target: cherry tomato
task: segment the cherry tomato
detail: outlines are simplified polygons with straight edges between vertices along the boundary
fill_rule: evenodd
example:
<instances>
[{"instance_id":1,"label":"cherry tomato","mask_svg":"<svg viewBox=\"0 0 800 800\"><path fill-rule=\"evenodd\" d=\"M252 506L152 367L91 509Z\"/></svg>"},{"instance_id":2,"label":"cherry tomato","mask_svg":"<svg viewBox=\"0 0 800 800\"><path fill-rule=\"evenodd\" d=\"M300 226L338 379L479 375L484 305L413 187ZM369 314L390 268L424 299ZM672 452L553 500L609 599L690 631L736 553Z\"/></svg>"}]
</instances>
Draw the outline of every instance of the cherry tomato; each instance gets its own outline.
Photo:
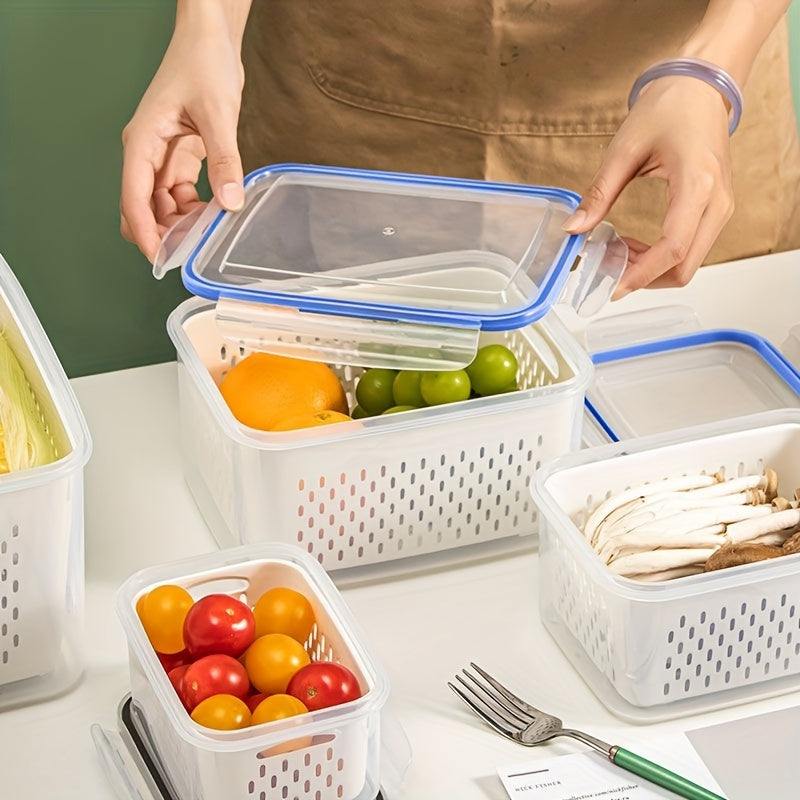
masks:
<instances>
[{"instance_id":1,"label":"cherry tomato","mask_svg":"<svg viewBox=\"0 0 800 800\"><path fill-rule=\"evenodd\" d=\"M301 593L293 589L282 587L275 587L264 592L258 599L253 608L256 636L262 636L271 633L283 633L291 637L304 644L309 638L316 620L313 608L309 600Z\"/></svg>"},{"instance_id":2,"label":"cherry tomato","mask_svg":"<svg viewBox=\"0 0 800 800\"><path fill-rule=\"evenodd\" d=\"M358 405L369 415L379 415L388 408L395 404L392 387L397 374L396 370L372 367L366 370L360 378L356 386L355 393Z\"/></svg>"},{"instance_id":3,"label":"cherry tomato","mask_svg":"<svg viewBox=\"0 0 800 800\"><path fill-rule=\"evenodd\" d=\"M200 725L217 730L235 730L247 727L251 724L251 712L243 700L237 697L226 694L216 694L201 701L191 712L192 719Z\"/></svg>"},{"instance_id":4,"label":"cherry tomato","mask_svg":"<svg viewBox=\"0 0 800 800\"><path fill-rule=\"evenodd\" d=\"M244 654L244 664L251 683L256 690L270 695L274 694L285 693L287 685L292 676L302 667L310 663L310 659L304 648L296 639L281 633L271 633L257 638Z\"/></svg>"},{"instance_id":5,"label":"cherry tomato","mask_svg":"<svg viewBox=\"0 0 800 800\"><path fill-rule=\"evenodd\" d=\"M193 605L193 599L186 589L177 585L165 584L153 589L137 601L136 608L140 621L151 644L158 653L173 654L184 650L183 626L186 615Z\"/></svg>"},{"instance_id":6,"label":"cherry tomato","mask_svg":"<svg viewBox=\"0 0 800 800\"><path fill-rule=\"evenodd\" d=\"M202 657L188 666L182 677L181 686L181 695L185 705L191 710L208 697L217 694L228 694L243 699L250 693L250 683L246 669L236 658L223 654L215 654Z\"/></svg>"},{"instance_id":7,"label":"cherry tomato","mask_svg":"<svg viewBox=\"0 0 800 800\"><path fill-rule=\"evenodd\" d=\"M272 721L298 716L307 712L305 705L298 699L286 694L276 694L268 697L257 706L252 715L252 724L256 725ZM290 752L311 745L313 741L313 736L293 738L271 747L259 754L262 758Z\"/></svg>"},{"instance_id":8,"label":"cherry tomato","mask_svg":"<svg viewBox=\"0 0 800 800\"><path fill-rule=\"evenodd\" d=\"M291 679L286 689L287 693L301 700L306 707L311 711L336 705L358 699L362 694L357 678L345 665L332 662L314 662L300 669Z\"/></svg>"},{"instance_id":9,"label":"cherry tomato","mask_svg":"<svg viewBox=\"0 0 800 800\"><path fill-rule=\"evenodd\" d=\"M471 388L469 376L465 370L447 370L445 371L424 372L420 381L420 391L427 405L437 405L469 399Z\"/></svg>"},{"instance_id":10,"label":"cherry tomato","mask_svg":"<svg viewBox=\"0 0 800 800\"><path fill-rule=\"evenodd\" d=\"M268 696L259 703L253 711L252 720L253 725L290 717L309 712L302 701L289 694L281 693Z\"/></svg>"},{"instance_id":11,"label":"cherry tomato","mask_svg":"<svg viewBox=\"0 0 800 800\"><path fill-rule=\"evenodd\" d=\"M466 368L473 390L481 396L488 396L501 393L516 383L518 364L517 358L509 348L498 343L483 346L479 348L473 361Z\"/></svg>"},{"instance_id":12,"label":"cherry tomato","mask_svg":"<svg viewBox=\"0 0 800 800\"><path fill-rule=\"evenodd\" d=\"M420 386L422 372L415 370L400 370L394 380L392 388L394 401L393 405L400 406L404 406L423 407L426 403L421 393Z\"/></svg>"},{"instance_id":13,"label":"cherry tomato","mask_svg":"<svg viewBox=\"0 0 800 800\"><path fill-rule=\"evenodd\" d=\"M255 621L252 610L243 602L226 594L210 594L197 600L187 614L184 622L183 637L189 654L195 659L209 654L223 654L238 658L255 639Z\"/></svg>"},{"instance_id":14,"label":"cherry tomato","mask_svg":"<svg viewBox=\"0 0 800 800\"><path fill-rule=\"evenodd\" d=\"M247 705L252 713L258 705L265 699L269 696L266 693L258 692L249 694L245 699Z\"/></svg>"},{"instance_id":15,"label":"cherry tomato","mask_svg":"<svg viewBox=\"0 0 800 800\"><path fill-rule=\"evenodd\" d=\"M185 649L177 653L170 654L160 653L157 652L156 654L164 670L168 673L174 668L191 663L192 659Z\"/></svg>"},{"instance_id":16,"label":"cherry tomato","mask_svg":"<svg viewBox=\"0 0 800 800\"><path fill-rule=\"evenodd\" d=\"M183 704L185 705L183 690L183 677L190 665L186 664L175 667L167 673L167 675L176 693Z\"/></svg>"}]
</instances>

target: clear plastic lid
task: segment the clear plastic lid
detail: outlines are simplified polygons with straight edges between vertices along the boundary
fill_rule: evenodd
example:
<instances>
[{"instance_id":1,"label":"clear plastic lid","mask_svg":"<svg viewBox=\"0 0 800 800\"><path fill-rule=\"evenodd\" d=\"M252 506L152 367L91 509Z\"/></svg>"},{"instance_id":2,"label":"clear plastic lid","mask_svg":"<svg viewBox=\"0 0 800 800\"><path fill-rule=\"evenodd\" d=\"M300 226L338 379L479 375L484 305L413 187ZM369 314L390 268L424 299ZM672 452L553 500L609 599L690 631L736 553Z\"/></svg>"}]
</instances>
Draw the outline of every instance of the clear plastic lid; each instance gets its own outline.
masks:
<instances>
[{"instance_id":1,"label":"clear plastic lid","mask_svg":"<svg viewBox=\"0 0 800 800\"><path fill-rule=\"evenodd\" d=\"M392 366L409 365L406 359L429 361L432 352L455 364L468 363L475 351L478 331L515 329L543 318L557 298L566 294L575 308L593 311L609 298L627 261L627 249L608 224L589 239L564 233L561 225L580 203L577 194L561 189L299 165L277 165L253 172L245 181L245 208L230 214L211 203L197 220L186 220L168 235L154 266L156 277L173 267L182 265L184 283L193 294L218 301L218 319L228 337L264 349L288 351L312 347L324 357L368 365L388 358Z\"/></svg>"},{"instance_id":2,"label":"clear plastic lid","mask_svg":"<svg viewBox=\"0 0 800 800\"><path fill-rule=\"evenodd\" d=\"M587 342L595 369L593 382L587 391L586 405L594 419L612 440L635 438L780 409L800 407L800 372L770 341L750 332L732 329L700 329L699 322L687 308L668 307L629 314L596 322L587 332Z\"/></svg>"}]
</instances>

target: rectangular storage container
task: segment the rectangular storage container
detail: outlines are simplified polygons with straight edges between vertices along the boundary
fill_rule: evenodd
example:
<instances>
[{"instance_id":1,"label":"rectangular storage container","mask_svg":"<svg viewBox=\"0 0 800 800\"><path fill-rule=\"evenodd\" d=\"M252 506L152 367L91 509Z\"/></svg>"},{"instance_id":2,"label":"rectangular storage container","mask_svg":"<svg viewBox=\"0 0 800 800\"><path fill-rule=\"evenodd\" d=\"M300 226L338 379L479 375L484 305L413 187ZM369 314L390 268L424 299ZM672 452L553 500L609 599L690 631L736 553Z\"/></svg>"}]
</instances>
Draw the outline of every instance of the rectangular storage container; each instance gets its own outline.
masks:
<instances>
[{"instance_id":1,"label":"rectangular storage container","mask_svg":"<svg viewBox=\"0 0 800 800\"><path fill-rule=\"evenodd\" d=\"M245 209L233 215L210 207L191 229L168 236L155 273L182 264L185 285L207 301L187 300L171 315L167 326L178 355L183 456L188 484L220 545L278 539L298 544L341 580L366 568L409 567L419 555L471 556L535 543L536 517L527 486L536 466L579 445L584 393L593 370L588 357L549 310L557 298L590 313L611 294L626 261L626 248L607 225L587 239L564 235L561 225L578 204L577 196L558 189L280 164L247 176ZM215 386L232 363L256 349L328 362L339 375L353 409L355 385L366 367L442 370L465 367L482 344L501 342L513 350L520 364L518 391L291 433L261 433L236 422Z\"/></svg>"},{"instance_id":2,"label":"rectangular storage container","mask_svg":"<svg viewBox=\"0 0 800 800\"><path fill-rule=\"evenodd\" d=\"M293 432L260 432L239 423L228 409L215 382L234 361L247 353L224 341L214 322L214 306L199 300L187 300L170 316L169 331L177 349L182 456L187 484L221 547L270 540L298 544L340 580L414 565L419 556L467 557L533 545L538 521L528 486L533 471L543 462L579 446L585 389L591 375L590 361L554 318L538 324L538 332L557 354L559 373L557 380L542 366L530 337L538 333L531 329L485 335L483 341L503 341L515 352L521 365L521 390L503 395ZM336 366L352 407L354 388L363 368Z\"/></svg>"},{"instance_id":3,"label":"rectangular storage container","mask_svg":"<svg viewBox=\"0 0 800 800\"><path fill-rule=\"evenodd\" d=\"M800 407L800 370L781 349L757 334L739 329L704 329L690 308L664 307L610 317L592 323L587 330L587 344L595 369L585 402L594 422L605 432L606 440L628 439L755 414L775 409ZM782 348L790 353L796 341L791 332Z\"/></svg>"},{"instance_id":4,"label":"rectangular storage container","mask_svg":"<svg viewBox=\"0 0 800 800\"><path fill-rule=\"evenodd\" d=\"M90 437L81 410L55 353L24 292L6 262L0 256L0 329L27 378L28 386L55 449L56 459L50 463L0 475L0 709L48 698L72 687L83 672L84 550L83 470L91 451Z\"/></svg>"},{"instance_id":5,"label":"rectangular storage container","mask_svg":"<svg viewBox=\"0 0 800 800\"><path fill-rule=\"evenodd\" d=\"M685 474L724 472L727 478L770 468L777 470L782 491L790 496L800 484L800 411L784 409L610 444L564 457L538 470L531 490L540 513L539 578L540 610L544 624L580 674L605 705L619 716L636 722L665 719L797 689L800 685L800 608L796 599L800 578L800 555L785 555L762 562L648 584L612 574L583 537L582 528L590 511L602 500L631 486Z\"/></svg>"},{"instance_id":6,"label":"rectangular storage container","mask_svg":"<svg viewBox=\"0 0 800 800\"><path fill-rule=\"evenodd\" d=\"M343 800L374 800L380 789L381 713L389 694L388 676L367 647L364 636L332 582L319 564L296 547L273 543L237 548L143 570L130 577L119 590L117 609L129 644L132 712L139 716L157 756L172 795L195 800L282 800L287 797L336 798ZM136 615L136 600L152 588L165 583L182 585L196 598L212 592L226 592L252 605L266 589L280 585L303 593L313 605L317 624L306 647L312 661L334 661L344 664L356 674L364 694L357 700L298 716L233 731L215 731L196 724L184 709Z\"/></svg>"}]
</instances>

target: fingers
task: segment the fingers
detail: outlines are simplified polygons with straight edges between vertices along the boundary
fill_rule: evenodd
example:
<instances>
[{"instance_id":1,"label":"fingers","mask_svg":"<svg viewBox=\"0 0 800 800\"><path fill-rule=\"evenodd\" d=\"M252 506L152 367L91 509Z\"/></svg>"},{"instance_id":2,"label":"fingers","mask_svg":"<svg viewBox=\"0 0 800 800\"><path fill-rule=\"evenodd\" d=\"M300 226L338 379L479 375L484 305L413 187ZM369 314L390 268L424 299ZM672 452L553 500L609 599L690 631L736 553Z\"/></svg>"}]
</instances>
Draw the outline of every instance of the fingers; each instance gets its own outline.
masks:
<instances>
[{"instance_id":1,"label":"fingers","mask_svg":"<svg viewBox=\"0 0 800 800\"><path fill-rule=\"evenodd\" d=\"M638 247L631 249L628 265L612 298L618 299L635 290L646 287L682 287L689 282L705 259L724 226L731 217L733 210L732 194L715 186L702 187L683 185L671 198L662 228L662 235L654 245L645 249Z\"/></svg>"},{"instance_id":2,"label":"fingers","mask_svg":"<svg viewBox=\"0 0 800 800\"><path fill-rule=\"evenodd\" d=\"M214 125L205 130L200 130L206 149L206 162L210 187L217 202L226 210L237 211L241 209L244 203L243 170L236 139L236 124L237 114L232 117L233 123L226 126Z\"/></svg>"},{"instance_id":3,"label":"fingers","mask_svg":"<svg viewBox=\"0 0 800 800\"><path fill-rule=\"evenodd\" d=\"M123 162L120 205L121 221L121 233L126 240L136 244L149 261L153 262L160 246L161 240L152 202L155 176L155 172L151 160L145 157L139 157L134 153L126 152Z\"/></svg>"},{"instance_id":4,"label":"fingers","mask_svg":"<svg viewBox=\"0 0 800 800\"><path fill-rule=\"evenodd\" d=\"M580 204L570 217L564 222L562 227L566 232L574 234L586 233L602 221L618 198L623 189L638 173L642 165L642 160L639 154L628 150L625 144L615 140L610 145L605 159L589 186L583 194Z\"/></svg>"}]
</instances>

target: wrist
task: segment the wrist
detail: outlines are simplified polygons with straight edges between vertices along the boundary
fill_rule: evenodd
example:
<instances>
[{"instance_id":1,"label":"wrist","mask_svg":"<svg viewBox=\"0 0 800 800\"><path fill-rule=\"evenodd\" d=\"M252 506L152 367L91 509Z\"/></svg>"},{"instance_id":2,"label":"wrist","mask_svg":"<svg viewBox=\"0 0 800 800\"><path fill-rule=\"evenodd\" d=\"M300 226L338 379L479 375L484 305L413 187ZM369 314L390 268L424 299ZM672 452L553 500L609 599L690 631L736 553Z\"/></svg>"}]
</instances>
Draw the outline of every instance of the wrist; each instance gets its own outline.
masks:
<instances>
[{"instance_id":1,"label":"wrist","mask_svg":"<svg viewBox=\"0 0 800 800\"><path fill-rule=\"evenodd\" d=\"M642 90L653 81L668 77L684 77L702 81L717 90L729 111L729 134L732 135L739 123L743 108L742 94L737 83L727 71L715 64L696 58L675 58L658 62L650 66L635 80L628 99L629 109L633 106Z\"/></svg>"},{"instance_id":2,"label":"wrist","mask_svg":"<svg viewBox=\"0 0 800 800\"><path fill-rule=\"evenodd\" d=\"M219 38L221 33L225 33L229 41L238 49L240 47L252 0L177 0L176 6L175 29L176 34L186 34L200 40L208 38Z\"/></svg>"}]
</instances>

